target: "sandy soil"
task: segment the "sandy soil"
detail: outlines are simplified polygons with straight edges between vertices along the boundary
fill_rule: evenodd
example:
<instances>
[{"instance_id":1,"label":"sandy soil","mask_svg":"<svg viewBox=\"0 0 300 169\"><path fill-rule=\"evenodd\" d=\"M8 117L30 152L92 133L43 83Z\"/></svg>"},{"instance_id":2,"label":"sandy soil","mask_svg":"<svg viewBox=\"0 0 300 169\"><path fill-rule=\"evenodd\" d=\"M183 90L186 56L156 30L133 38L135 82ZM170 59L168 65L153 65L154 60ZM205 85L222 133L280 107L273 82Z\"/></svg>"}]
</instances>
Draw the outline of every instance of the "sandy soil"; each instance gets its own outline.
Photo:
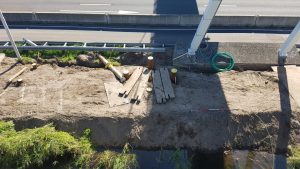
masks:
<instances>
[{"instance_id":1,"label":"sandy soil","mask_svg":"<svg viewBox=\"0 0 300 169\"><path fill-rule=\"evenodd\" d=\"M281 87L276 72L257 72L251 71L239 72L233 71L215 74L205 74L189 72L180 70L178 74L179 85L174 86L176 98L168 103L159 105L151 94L144 97L140 105L131 104L110 108L103 83L117 81L111 71L99 68L69 67L64 68L48 65L42 65L33 71L29 70L19 77L25 81L23 85L19 87L10 86L4 92L3 88L7 79L25 66L18 65L6 73L1 73L13 64L14 60L6 57L0 68L0 119L15 120L17 128L33 127L52 122L60 129L80 134L84 128L92 128L92 139L95 144L100 146L117 147L129 142L134 146L142 148L181 147L214 151L226 148L257 148L272 151L285 151L286 145L300 141L300 110L293 99L288 94L287 90ZM132 65L118 69L135 69Z\"/></svg>"}]
</instances>

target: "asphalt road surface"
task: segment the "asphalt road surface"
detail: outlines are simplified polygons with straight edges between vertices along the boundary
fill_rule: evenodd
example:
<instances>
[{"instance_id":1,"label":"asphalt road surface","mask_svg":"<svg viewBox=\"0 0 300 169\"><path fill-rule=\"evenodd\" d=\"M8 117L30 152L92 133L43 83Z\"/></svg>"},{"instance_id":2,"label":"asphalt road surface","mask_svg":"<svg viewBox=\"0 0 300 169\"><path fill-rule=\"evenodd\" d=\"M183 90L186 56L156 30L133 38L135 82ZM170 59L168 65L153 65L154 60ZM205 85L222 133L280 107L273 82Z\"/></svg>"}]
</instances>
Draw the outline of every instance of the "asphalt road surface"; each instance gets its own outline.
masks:
<instances>
[{"instance_id":1,"label":"asphalt road surface","mask_svg":"<svg viewBox=\"0 0 300 169\"><path fill-rule=\"evenodd\" d=\"M36 12L58 12L81 13L102 13L125 14L197 14L202 14L209 0L127 0L129 1L121 0L0 0L0 9L3 11L19 11ZM278 15L285 16L289 15L294 16L300 16L300 0L249 0L223 0L222 4L217 14L220 15Z\"/></svg>"},{"instance_id":2,"label":"asphalt road surface","mask_svg":"<svg viewBox=\"0 0 300 169\"><path fill-rule=\"evenodd\" d=\"M20 41L25 38L35 41L68 41L91 42L132 43L151 43L180 44L188 44L191 42L194 32L192 31L170 31L140 32L125 32L103 31L93 31L71 30L55 30L33 29L11 29L11 32L15 40ZM283 43L287 38L289 34L273 34L251 33L208 33L207 35L209 36L212 42L248 42L257 43L261 42L266 43ZM9 40L4 30L0 28L0 41L7 41ZM300 44L300 39L297 43Z\"/></svg>"}]
</instances>

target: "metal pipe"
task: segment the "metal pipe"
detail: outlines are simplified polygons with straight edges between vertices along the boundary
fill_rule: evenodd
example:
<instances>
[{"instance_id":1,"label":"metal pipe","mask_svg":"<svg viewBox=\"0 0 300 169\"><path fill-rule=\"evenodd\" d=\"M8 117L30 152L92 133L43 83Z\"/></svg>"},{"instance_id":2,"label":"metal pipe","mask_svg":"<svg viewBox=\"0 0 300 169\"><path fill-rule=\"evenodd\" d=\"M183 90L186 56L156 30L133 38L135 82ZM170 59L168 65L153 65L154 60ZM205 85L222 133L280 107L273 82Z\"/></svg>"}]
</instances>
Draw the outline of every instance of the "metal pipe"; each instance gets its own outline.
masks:
<instances>
[{"instance_id":1,"label":"metal pipe","mask_svg":"<svg viewBox=\"0 0 300 169\"><path fill-rule=\"evenodd\" d=\"M23 38L24 41L32 46L39 46L30 40Z\"/></svg>"},{"instance_id":2,"label":"metal pipe","mask_svg":"<svg viewBox=\"0 0 300 169\"><path fill-rule=\"evenodd\" d=\"M0 18L3 25L9 38L15 52L17 57L20 58L21 58L21 56L17 47L14 40L13 39L12 35L11 34L8 26L5 19L3 14L1 10L0 11Z\"/></svg>"},{"instance_id":3,"label":"metal pipe","mask_svg":"<svg viewBox=\"0 0 300 169\"><path fill-rule=\"evenodd\" d=\"M294 29L289 36L287 40L283 43L278 52L278 54L281 59L285 59L288 55L288 53L293 47L296 43L299 38L300 40L300 20Z\"/></svg>"}]
</instances>

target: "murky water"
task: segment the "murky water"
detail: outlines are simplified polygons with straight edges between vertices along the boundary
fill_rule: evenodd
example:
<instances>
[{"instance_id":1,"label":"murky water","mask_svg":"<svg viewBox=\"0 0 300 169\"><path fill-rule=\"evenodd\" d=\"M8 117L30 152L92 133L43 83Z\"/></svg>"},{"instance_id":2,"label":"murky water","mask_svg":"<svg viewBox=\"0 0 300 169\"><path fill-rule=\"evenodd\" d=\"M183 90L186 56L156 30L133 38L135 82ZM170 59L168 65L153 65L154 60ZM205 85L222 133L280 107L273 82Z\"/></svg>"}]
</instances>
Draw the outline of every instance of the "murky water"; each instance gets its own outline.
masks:
<instances>
[{"instance_id":1,"label":"murky water","mask_svg":"<svg viewBox=\"0 0 300 169\"><path fill-rule=\"evenodd\" d=\"M277 155L271 154L265 152L247 151L240 151L238 150L224 153L214 154L203 154L203 153L185 150L178 151L171 150L149 151L137 150L132 151L137 155L140 168L143 169L189 169L187 168L196 169L259 169L287 169L286 161L286 157L281 155Z\"/></svg>"}]
</instances>

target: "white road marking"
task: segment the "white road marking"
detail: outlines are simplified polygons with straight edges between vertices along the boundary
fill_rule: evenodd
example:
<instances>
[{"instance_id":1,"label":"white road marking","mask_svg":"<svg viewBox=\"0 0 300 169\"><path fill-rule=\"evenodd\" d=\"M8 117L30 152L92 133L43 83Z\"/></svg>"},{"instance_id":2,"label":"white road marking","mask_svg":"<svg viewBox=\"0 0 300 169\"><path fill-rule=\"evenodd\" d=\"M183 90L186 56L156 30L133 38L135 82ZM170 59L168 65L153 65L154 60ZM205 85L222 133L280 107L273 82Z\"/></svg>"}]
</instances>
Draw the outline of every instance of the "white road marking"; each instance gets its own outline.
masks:
<instances>
[{"instance_id":1,"label":"white road marking","mask_svg":"<svg viewBox=\"0 0 300 169\"><path fill-rule=\"evenodd\" d=\"M119 14L136 14L140 12L130 11L119 10L118 13Z\"/></svg>"},{"instance_id":2,"label":"white road marking","mask_svg":"<svg viewBox=\"0 0 300 169\"><path fill-rule=\"evenodd\" d=\"M236 9L237 5L235 4L231 4L229 5L220 5L220 7L235 7ZM204 5L206 7L209 5Z\"/></svg>"},{"instance_id":3,"label":"white road marking","mask_svg":"<svg viewBox=\"0 0 300 169\"><path fill-rule=\"evenodd\" d=\"M60 12L64 12L77 13L104 13L102 14L108 13L112 13L116 11L91 11L77 10L60 10Z\"/></svg>"},{"instance_id":4,"label":"white road marking","mask_svg":"<svg viewBox=\"0 0 300 169\"><path fill-rule=\"evenodd\" d=\"M140 12L132 11L126 11L122 10L114 11L93 11L77 10L60 10L60 12L64 12L75 13L99 13L104 14L108 13L123 14L136 14Z\"/></svg>"},{"instance_id":5,"label":"white road marking","mask_svg":"<svg viewBox=\"0 0 300 169\"><path fill-rule=\"evenodd\" d=\"M111 6L111 4L79 4L82 6Z\"/></svg>"}]
</instances>

